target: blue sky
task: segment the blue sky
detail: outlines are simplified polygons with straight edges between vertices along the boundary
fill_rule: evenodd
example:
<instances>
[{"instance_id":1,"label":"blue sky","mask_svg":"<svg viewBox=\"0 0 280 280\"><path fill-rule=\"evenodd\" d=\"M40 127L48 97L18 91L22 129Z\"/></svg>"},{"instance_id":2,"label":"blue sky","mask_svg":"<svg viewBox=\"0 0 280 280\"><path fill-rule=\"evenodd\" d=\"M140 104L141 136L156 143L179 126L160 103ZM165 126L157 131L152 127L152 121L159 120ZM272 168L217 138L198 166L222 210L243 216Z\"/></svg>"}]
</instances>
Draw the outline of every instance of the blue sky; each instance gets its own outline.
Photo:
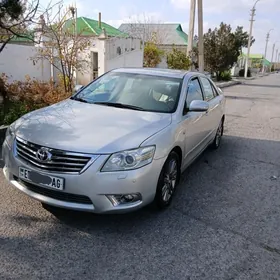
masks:
<instances>
[{"instance_id":1,"label":"blue sky","mask_svg":"<svg viewBox=\"0 0 280 280\"><path fill-rule=\"evenodd\" d=\"M102 14L102 20L116 27L117 27L123 22L141 21L164 22L174 22L182 24L185 32L188 33L189 7L189 0L110 0L101 0L97 1L91 0L80 0L72 1L66 0L65 5L76 2L78 10L78 16L83 16L97 19L99 10ZM221 21L231 24L234 29L238 25L244 26L245 30L249 30L249 12L256 0L204 0L204 33L210 28L218 26ZM256 43L252 47L252 53L264 53L265 45L265 35L271 28L275 29L271 32L270 40L268 46L267 58L271 60L272 46L275 41L279 40L278 47L276 43L276 49L279 47L280 52L280 0L260 0L256 7L257 8L253 31L253 35L256 39ZM48 0L42 0L46 4Z\"/></svg>"}]
</instances>

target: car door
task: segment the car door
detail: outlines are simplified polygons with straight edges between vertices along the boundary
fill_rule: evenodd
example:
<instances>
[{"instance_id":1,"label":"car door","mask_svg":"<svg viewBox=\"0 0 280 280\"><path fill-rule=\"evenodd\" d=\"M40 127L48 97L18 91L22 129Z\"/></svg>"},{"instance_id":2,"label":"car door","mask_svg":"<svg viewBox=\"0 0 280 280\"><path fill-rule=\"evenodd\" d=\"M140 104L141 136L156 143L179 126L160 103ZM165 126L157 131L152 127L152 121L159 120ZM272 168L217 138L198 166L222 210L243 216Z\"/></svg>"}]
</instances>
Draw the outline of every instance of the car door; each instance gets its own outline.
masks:
<instances>
[{"instance_id":1,"label":"car door","mask_svg":"<svg viewBox=\"0 0 280 280\"><path fill-rule=\"evenodd\" d=\"M205 127L207 121L206 118L206 112L192 112L188 111L190 103L194 100L204 100L203 92L201 86L199 79L196 75L189 80L187 87L185 102L185 107L182 118L183 118L183 126L185 138L184 139L184 165L188 165L203 149L203 144L204 140L207 135L207 130Z\"/></svg>"},{"instance_id":2,"label":"car door","mask_svg":"<svg viewBox=\"0 0 280 280\"><path fill-rule=\"evenodd\" d=\"M210 141L209 137L210 139L215 131L216 131L221 120L221 115L219 106L220 104L220 100L218 95L210 80L206 77L200 75L200 79L204 95L204 100L208 102L209 106L209 109L206 115L206 121L205 123L207 131L207 135L206 139Z\"/></svg>"}]
</instances>

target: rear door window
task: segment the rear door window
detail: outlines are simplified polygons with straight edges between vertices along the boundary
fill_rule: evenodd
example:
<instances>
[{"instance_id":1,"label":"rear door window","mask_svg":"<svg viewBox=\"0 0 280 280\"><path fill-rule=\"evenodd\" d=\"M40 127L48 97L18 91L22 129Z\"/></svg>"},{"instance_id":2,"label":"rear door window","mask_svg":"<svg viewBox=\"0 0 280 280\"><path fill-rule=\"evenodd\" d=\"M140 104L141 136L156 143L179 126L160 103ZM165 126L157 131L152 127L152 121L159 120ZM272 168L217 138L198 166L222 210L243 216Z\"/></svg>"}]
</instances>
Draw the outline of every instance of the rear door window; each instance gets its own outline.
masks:
<instances>
[{"instance_id":1,"label":"rear door window","mask_svg":"<svg viewBox=\"0 0 280 280\"><path fill-rule=\"evenodd\" d=\"M210 82L207 78L203 77L200 77L200 78L204 91L205 100L208 101L212 100L216 95Z\"/></svg>"}]
</instances>

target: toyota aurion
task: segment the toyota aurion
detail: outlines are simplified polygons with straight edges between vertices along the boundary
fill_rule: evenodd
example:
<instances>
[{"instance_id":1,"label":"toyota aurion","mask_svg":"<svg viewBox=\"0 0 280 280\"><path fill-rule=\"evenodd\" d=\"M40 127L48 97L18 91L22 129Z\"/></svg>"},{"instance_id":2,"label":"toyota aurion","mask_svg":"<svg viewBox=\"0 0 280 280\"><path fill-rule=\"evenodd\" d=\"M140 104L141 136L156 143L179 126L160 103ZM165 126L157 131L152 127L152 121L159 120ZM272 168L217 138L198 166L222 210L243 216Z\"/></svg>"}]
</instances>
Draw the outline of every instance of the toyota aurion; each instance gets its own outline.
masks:
<instances>
[{"instance_id":1,"label":"toyota aurion","mask_svg":"<svg viewBox=\"0 0 280 280\"><path fill-rule=\"evenodd\" d=\"M162 69L134 68L120 68L106 73L86 86L82 87L68 99L53 105L26 114L9 126L3 146L2 155L5 165L3 170L6 178L14 187L31 197L38 200L44 204L62 208L100 213L125 212L135 210L152 203L162 210L170 205L179 182L181 173L209 146L217 149L220 145L225 119L225 98L220 88L215 85L210 78L203 73Z\"/></svg>"}]
</instances>

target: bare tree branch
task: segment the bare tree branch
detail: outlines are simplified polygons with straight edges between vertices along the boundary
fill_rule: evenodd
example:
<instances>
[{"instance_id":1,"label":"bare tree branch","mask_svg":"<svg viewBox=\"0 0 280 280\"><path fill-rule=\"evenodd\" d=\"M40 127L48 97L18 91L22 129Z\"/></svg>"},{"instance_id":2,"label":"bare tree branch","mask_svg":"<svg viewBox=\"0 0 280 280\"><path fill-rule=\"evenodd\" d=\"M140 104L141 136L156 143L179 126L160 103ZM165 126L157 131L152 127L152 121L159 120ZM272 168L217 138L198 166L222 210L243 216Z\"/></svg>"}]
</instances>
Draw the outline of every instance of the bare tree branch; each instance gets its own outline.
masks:
<instances>
[{"instance_id":1,"label":"bare tree branch","mask_svg":"<svg viewBox=\"0 0 280 280\"><path fill-rule=\"evenodd\" d=\"M85 30L81 30L76 34L76 24L75 19L71 13L69 15L70 9L62 12L63 6L59 4L58 11L53 17L51 13L45 13L45 23L42 29L43 34L46 40L42 42L42 45L39 49L39 56L48 61L52 65L61 73L66 93L67 92L72 91L74 73L82 70L81 64L78 57L80 53L84 51L89 46L90 38L82 35ZM56 61L60 62L58 67Z\"/></svg>"},{"instance_id":2,"label":"bare tree branch","mask_svg":"<svg viewBox=\"0 0 280 280\"><path fill-rule=\"evenodd\" d=\"M10 42L14 38L25 38L34 43L39 43L35 39L31 33L30 28L31 26L35 26L39 24L40 20L40 16L46 14L55 7L58 3L52 5L50 1L46 9L41 8L40 4L40 0L36 0L26 1L22 0L18 2L22 7L22 13L15 18L10 16L8 12L4 13L5 14L1 13L0 22L0 33L6 33L5 37L0 38L0 45L2 42L1 50L4 50L3 44L7 45L6 41ZM0 4L0 10L1 8L1 2Z\"/></svg>"},{"instance_id":3,"label":"bare tree branch","mask_svg":"<svg viewBox=\"0 0 280 280\"><path fill-rule=\"evenodd\" d=\"M3 42L2 43L1 47L0 48L0 54L2 52L6 45L10 42L13 37L11 37L13 36L9 37Z\"/></svg>"},{"instance_id":4,"label":"bare tree branch","mask_svg":"<svg viewBox=\"0 0 280 280\"><path fill-rule=\"evenodd\" d=\"M126 32L131 35L142 40L145 43L150 42L154 43L158 45L162 44L167 34L166 30L162 27L162 22L158 20L156 20L150 16L144 13L133 17L130 17L126 24L130 25L129 26L127 31Z\"/></svg>"}]
</instances>

